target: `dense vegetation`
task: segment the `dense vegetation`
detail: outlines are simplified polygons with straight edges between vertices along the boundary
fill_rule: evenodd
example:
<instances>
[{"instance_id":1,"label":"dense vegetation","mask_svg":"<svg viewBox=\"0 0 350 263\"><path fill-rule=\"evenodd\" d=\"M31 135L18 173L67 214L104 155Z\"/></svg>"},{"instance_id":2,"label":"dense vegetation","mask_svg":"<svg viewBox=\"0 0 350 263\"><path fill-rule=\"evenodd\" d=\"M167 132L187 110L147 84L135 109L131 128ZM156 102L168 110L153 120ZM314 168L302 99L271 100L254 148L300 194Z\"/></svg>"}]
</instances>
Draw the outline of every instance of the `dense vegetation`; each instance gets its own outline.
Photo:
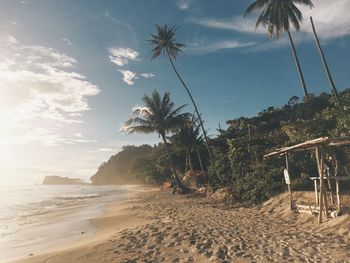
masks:
<instances>
[{"instance_id":1,"label":"dense vegetation","mask_svg":"<svg viewBox=\"0 0 350 263\"><path fill-rule=\"evenodd\" d=\"M251 118L244 117L226 121L229 126L226 130L219 130L217 137L210 140L214 161L211 165L204 143L199 140L198 145L204 169L208 171L211 185L215 187L226 186L231 188L234 199L248 205L255 204L265 200L271 196L286 189L283 179L284 158L274 158L263 161L263 155L271 150L322 136L350 136L350 89L340 93L341 106L334 102L334 98L324 92L318 96L310 96L308 101L301 102L294 96L287 104L277 108L270 107ZM165 179L171 178L171 170L168 164L167 156L163 142L153 147L145 145L141 146L127 146L119 153L115 155L106 163L102 164L98 171L92 178L93 183L113 183L138 182L159 184ZM291 155L291 176L294 189L306 189L312 187L311 182L307 177L317 175L316 164L313 154L307 153ZM193 169L201 170L198 154L190 149L181 147L175 142L170 144L172 157L176 171L179 175L183 175L186 169L186 155L191 155ZM348 158L345 153L343 158Z\"/></svg>"},{"instance_id":2,"label":"dense vegetation","mask_svg":"<svg viewBox=\"0 0 350 263\"><path fill-rule=\"evenodd\" d=\"M91 177L92 184L118 184L139 183L144 181L139 178L132 172L130 168L132 162L143 156L147 156L151 153L153 148L148 145L143 145L138 147L134 146L127 145L122 148L122 151L112 156L108 161L101 164L96 174Z\"/></svg>"}]
</instances>

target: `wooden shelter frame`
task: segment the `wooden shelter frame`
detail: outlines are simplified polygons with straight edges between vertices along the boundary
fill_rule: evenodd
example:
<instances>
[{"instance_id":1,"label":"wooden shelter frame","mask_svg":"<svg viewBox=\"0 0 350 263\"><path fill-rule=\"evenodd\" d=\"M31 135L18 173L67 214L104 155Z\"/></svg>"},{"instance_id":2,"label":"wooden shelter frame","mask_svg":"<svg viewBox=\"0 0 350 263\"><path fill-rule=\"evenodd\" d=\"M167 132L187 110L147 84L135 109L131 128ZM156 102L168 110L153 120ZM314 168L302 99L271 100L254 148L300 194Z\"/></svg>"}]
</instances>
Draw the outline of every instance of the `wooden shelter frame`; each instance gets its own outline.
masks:
<instances>
[{"instance_id":1,"label":"wooden shelter frame","mask_svg":"<svg viewBox=\"0 0 350 263\"><path fill-rule=\"evenodd\" d=\"M311 178L314 182L315 189L316 205L319 209L318 220L319 223L323 223L322 222L323 213L327 218L329 217L328 210L328 205L326 196L325 185L325 180L329 181L331 179L335 180L336 184L337 207L337 211L341 213L341 208L339 192L339 181L349 180L350 176L338 176L328 177L325 172L325 164L324 162L326 149L339 147L346 145L350 145L350 137L321 137L316 139L310 140L291 146L278 149L265 155L264 154L264 159L274 156L285 156L286 162L286 168L289 172L289 166L288 157L290 153L300 152L305 151L314 151L317 163L318 173L319 177L313 177ZM289 201L290 209L293 210L292 192L290 185L288 185L289 197ZM318 179L320 181L319 186L320 189L318 193L318 187L317 183Z\"/></svg>"}]
</instances>

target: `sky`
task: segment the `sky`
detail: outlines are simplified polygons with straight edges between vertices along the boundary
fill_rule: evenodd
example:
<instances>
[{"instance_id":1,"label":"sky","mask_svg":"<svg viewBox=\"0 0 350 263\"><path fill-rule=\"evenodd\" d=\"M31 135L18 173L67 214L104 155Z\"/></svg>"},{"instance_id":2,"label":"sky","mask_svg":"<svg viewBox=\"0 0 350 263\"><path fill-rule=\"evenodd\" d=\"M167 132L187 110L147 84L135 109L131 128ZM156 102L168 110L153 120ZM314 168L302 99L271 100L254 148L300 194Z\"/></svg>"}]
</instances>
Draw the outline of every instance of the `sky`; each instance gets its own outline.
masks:
<instances>
[{"instance_id":1,"label":"sky","mask_svg":"<svg viewBox=\"0 0 350 263\"><path fill-rule=\"evenodd\" d=\"M151 61L150 34L155 32L155 25L178 25L176 40L186 45L175 62L180 73L190 88L205 122L209 135L215 136L218 126L227 127L225 121L242 116L253 116L267 107L285 105L292 96L303 96L288 40L284 33L280 40L269 39L265 28L255 29L256 14L243 18L244 10L251 1L243 0L113 0L0 0L0 184L14 184L39 183L45 175L58 175L88 179L96 172L100 164L121 149L123 145L155 144L161 140L155 135L129 135L121 131L123 123L129 118L133 107L142 105L142 96L156 89L161 92L169 91L176 105L188 104L186 111L194 112L189 99L172 70L168 60L162 56ZM309 17L312 16L338 90L349 88L350 48L350 0L314 0L314 8L300 7L304 17L300 32L292 32L309 92L316 94L331 91L312 35Z\"/></svg>"}]
</instances>

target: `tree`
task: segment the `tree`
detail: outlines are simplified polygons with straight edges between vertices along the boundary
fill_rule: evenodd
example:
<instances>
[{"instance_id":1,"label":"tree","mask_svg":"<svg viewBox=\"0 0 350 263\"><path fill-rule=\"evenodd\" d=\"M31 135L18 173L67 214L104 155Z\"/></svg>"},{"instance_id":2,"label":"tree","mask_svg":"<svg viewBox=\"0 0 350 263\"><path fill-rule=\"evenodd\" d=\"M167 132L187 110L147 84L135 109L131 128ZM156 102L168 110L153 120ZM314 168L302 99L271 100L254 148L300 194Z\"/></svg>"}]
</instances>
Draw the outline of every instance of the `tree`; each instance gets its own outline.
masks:
<instances>
[{"instance_id":1,"label":"tree","mask_svg":"<svg viewBox=\"0 0 350 263\"><path fill-rule=\"evenodd\" d=\"M271 39L275 35L277 39L279 39L283 31L287 32L290 43L298 72L304 95L304 97L307 101L308 97L308 94L304 78L294 44L290 30L290 21L294 27L298 32L300 29L300 23L302 20L302 14L295 4L301 4L309 6L311 9L313 6L311 0L255 0L246 10L244 16L245 17L255 11L262 10L262 11L256 23L256 28L260 25L268 28L268 32Z\"/></svg>"},{"instance_id":2,"label":"tree","mask_svg":"<svg viewBox=\"0 0 350 263\"><path fill-rule=\"evenodd\" d=\"M200 134L200 127L197 123L196 119L194 115L192 115L192 118L187 120L184 124L182 128L170 138L173 144L177 145L179 148L184 150L186 155L186 162L188 159L189 165L191 170L193 170L191 155L194 150L197 154L198 160L200 165L201 171L204 171L202 159L200 154L198 145L202 142L202 138Z\"/></svg>"},{"instance_id":3,"label":"tree","mask_svg":"<svg viewBox=\"0 0 350 263\"><path fill-rule=\"evenodd\" d=\"M206 143L206 145L210 160L212 161L212 157L211 152L209 147L209 143L203 123L202 119L192 95L187 86L178 72L173 61L177 56L180 51L181 53L181 48L185 46L184 44L178 43L175 40L175 35L178 27L172 26L168 26L166 25L162 26L156 25L156 34L151 34L151 38L149 41L154 47L152 51L153 55L152 54L152 59L156 58L162 53L167 56L169 60L174 71L188 94L193 105L199 121Z\"/></svg>"},{"instance_id":4,"label":"tree","mask_svg":"<svg viewBox=\"0 0 350 263\"><path fill-rule=\"evenodd\" d=\"M139 107L133 110L131 118L125 122L125 126L124 129L129 133L151 133L156 132L162 139L164 143L168 157L172 173L178 185L181 189L183 193L187 193L190 190L182 183L180 178L176 174L168 143L166 139L166 135L179 129L183 124L190 114L181 112L186 105L175 108L174 103L170 99L170 93L166 92L162 98L158 91L154 90L151 96L144 95L142 99L145 104L145 107Z\"/></svg>"}]
</instances>

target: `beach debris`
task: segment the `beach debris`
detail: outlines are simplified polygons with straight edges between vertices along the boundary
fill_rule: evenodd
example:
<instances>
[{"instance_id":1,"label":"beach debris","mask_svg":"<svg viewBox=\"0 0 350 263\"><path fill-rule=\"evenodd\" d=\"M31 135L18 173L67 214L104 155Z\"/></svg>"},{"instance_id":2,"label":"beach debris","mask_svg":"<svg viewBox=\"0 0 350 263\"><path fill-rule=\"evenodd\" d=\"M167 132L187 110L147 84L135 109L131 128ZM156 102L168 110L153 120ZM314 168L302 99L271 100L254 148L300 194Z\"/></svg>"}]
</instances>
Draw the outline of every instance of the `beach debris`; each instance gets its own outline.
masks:
<instances>
[{"instance_id":1,"label":"beach debris","mask_svg":"<svg viewBox=\"0 0 350 263\"><path fill-rule=\"evenodd\" d=\"M161 185L160 189L161 191L165 191L169 190L172 186L172 183L171 182L166 180L167 181L164 181Z\"/></svg>"}]
</instances>

